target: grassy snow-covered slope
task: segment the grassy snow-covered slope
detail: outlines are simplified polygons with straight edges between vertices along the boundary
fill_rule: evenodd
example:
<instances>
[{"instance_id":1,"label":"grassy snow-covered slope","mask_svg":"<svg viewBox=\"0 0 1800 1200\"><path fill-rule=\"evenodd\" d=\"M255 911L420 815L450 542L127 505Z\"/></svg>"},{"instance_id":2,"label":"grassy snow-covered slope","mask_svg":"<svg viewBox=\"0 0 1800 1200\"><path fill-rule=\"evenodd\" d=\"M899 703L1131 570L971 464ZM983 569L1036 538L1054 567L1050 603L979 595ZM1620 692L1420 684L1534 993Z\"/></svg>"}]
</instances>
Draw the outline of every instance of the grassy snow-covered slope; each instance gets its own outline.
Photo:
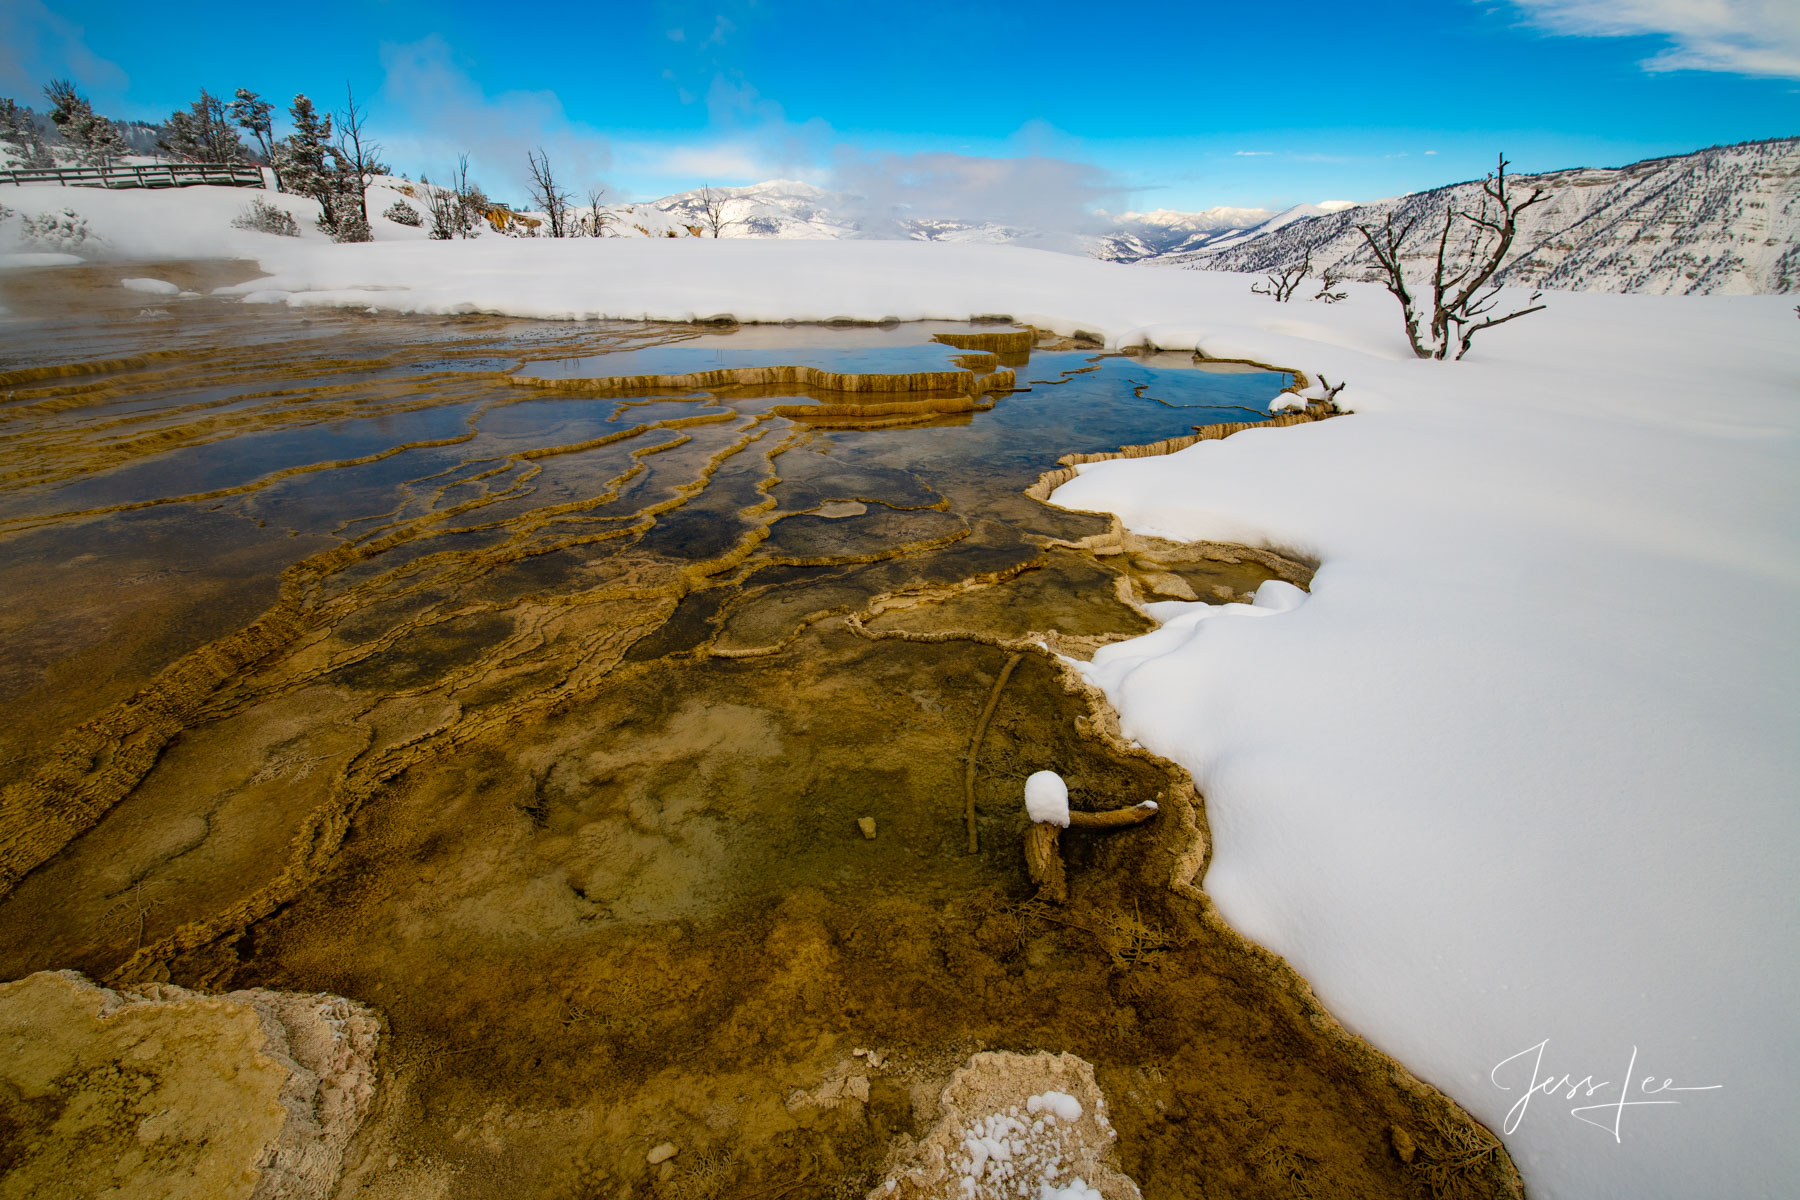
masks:
<instances>
[{"instance_id":1,"label":"grassy snow-covered slope","mask_svg":"<svg viewBox=\"0 0 1800 1200\"><path fill-rule=\"evenodd\" d=\"M1575 169L1515 178L1520 197L1541 186L1551 197L1523 214L1515 247L1500 275L1504 283L1562 290L1704 294L1761 294L1800 291L1800 137L1723 147L1611 169ZM1446 206L1468 211L1480 206L1480 185L1471 181L1291 224L1235 246L1158 259L1159 263L1225 271L1267 272L1296 264L1309 252L1315 271L1339 265L1353 278L1374 278L1358 224L1379 227L1391 213L1397 224L1417 218L1405 250L1421 267L1434 252Z\"/></svg>"},{"instance_id":2,"label":"grassy snow-covered slope","mask_svg":"<svg viewBox=\"0 0 1800 1200\"><path fill-rule=\"evenodd\" d=\"M252 257L282 246L330 244L330 238L316 226L320 211L317 200L254 188L203 186L151 190L69 187L47 184L29 184L0 189L0 203L16 214L0 222L0 255L46 249L68 250L84 257L153 259L195 257ZM417 184L382 176L366 193L374 241L425 241L430 213ZM18 217L54 214L71 210L83 219L89 236L83 245L46 247L25 244ZM256 199L293 215L299 235L295 239L233 227L232 221L247 211ZM404 200L425 217L422 227L408 227L386 219L380 214L398 200Z\"/></svg>"}]
</instances>

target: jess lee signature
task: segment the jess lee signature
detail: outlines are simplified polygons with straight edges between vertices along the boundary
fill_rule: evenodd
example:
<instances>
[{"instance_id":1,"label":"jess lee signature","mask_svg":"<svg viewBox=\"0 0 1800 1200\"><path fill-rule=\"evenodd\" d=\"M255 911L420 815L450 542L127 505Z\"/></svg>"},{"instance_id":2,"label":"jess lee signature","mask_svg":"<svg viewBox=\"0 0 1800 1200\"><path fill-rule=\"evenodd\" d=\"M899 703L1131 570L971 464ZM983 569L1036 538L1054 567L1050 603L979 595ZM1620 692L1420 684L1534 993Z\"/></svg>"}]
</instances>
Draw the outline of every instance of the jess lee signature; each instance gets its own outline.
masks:
<instances>
[{"instance_id":1,"label":"jess lee signature","mask_svg":"<svg viewBox=\"0 0 1800 1200\"><path fill-rule=\"evenodd\" d=\"M1544 1071L1543 1060L1548 1038L1498 1063L1490 1073L1490 1081L1503 1091L1514 1091L1523 1083L1525 1092L1509 1110L1502 1131L1510 1136L1519 1126L1533 1097L1561 1093L1564 1099L1590 1099L1603 1095L1616 1095L1616 1099L1570 1108L1570 1116L1612 1133L1617 1143L1621 1141L1620 1130L1625 1108L1678 1105L1682 1102L1667 1093L1719 1090L1725 1085L1677 1086L1672 1079L1646 1075L1639 1079L1635 1074L1639 1050L1634 1044L1627 1067L1619 1082L1596 1081L1591 1074L1577 1080L1571 1074L1555 1075ZM1501 1082L1503 1070L1511 1082ZM1529 1083L1524 1082L1529 1062Z\"/></svg>"}]
</instances>

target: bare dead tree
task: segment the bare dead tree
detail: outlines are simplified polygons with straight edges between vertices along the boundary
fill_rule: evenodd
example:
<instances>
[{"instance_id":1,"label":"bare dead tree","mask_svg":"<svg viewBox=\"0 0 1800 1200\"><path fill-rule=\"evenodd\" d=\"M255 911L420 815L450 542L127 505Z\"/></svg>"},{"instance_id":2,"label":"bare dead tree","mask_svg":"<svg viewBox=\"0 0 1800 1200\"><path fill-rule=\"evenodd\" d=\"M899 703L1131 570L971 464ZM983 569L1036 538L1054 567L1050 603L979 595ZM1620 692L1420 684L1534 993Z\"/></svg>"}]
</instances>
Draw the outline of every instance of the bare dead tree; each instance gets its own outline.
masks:
<instances>
[{"instance_id":1,"label":"bare dead tree","mask_svg":"<svg viewBox=\"0 0 1800 1200\"><path fill-rule=\"evenodd\" d=\"M1310 249L1299 263L1278 270L1266 277L1267 286L1252 284L1252 293L1271 296L1279 302L1289 302L1311 271Z\"/></svg>"},{"instance_id":2,"label":"bare dead tree","mask_svg":"<svg viewBox=\"0 0 1800 1200\"><path fill-rule=\"evenodd\" d=\"M530 180L529 190L533 201L545 214L553 238L568 237L569 210L573 196L561 188L548 161L547 152L540 147L536 152L528 152Z\"/></svg>"},{"instance_id":3,"label":"bare dead tree","mask_svg":"<svg viewBox=\"0 0 1800 1200\"><path fill-rule=\"evenodd\" d=\"M376 175L388 173L388 166L380 160L381 145L370 138L366 130L366 111L355 102L353 90L346 84L346 107L337 114L337 155L349 189L355 191L365 224L368 218L366 192Z\"/></svg>"},{"instance_id":4,"label":"bare dead tree","mask_svg":"<svg viewBox=\"0 0 1800 1200\"><path fill-rule=\"evenodd\" d=\"M1329 304L1345 299L1348 293L1340 289L1344 278L1334 267L1327 267L1321 273L1319 290L1311 299Z\"/></svg>"},{"instance_id":5,"label":"bare dead tree","mask_svg":"<svg viewBox=\"0 0 1800 1200\"><path fill-rule=\"evenodd\" d=\"M431 218L429 237L434 240L449 240L459 235L471 236L463 232L470 220L456 192L448 188L431 187L427 194Z\"/></svg>"},{"instance_id":6,"label":"bare dead tree","mask_svg":"<svg viewBox=\"0 0 1800 1200\"><path fill-rule=\"evenodd\" d=\"M470 180L468 154L460 154L447 184L433 187L428 194L431 217L430 237L436 240L467 239L478 237L482 223L491 204L479 186Z\"/></svg>"},{"instance_id":7,"label":"bare dead tree","mask_svg":"<svg viewBox=\"0 0 1800 1200\"><path fill-rule=\"evenodd\" d=\"M720 237L723 229L734 226L740 223L737 219L727 219L724 215L725 205L729 198L722 193L716 192L708 186L702 186L700 197L702 208L702 228L709 230L712 237L716 239Z\"/></svg>"},{"instance_id":8,"label":"bare dead tree","mask_svg":"<svg viewBox=\"0 0 1800 1200\"><path fill-rule=\"evenodd\" d=\"M603 187L592 186L588 189L587 198L589 211L582 223L582 231L588 236L596 237L605 236L606 230L614 221L614 214L603 211L603 199L607 191Z\"/></svg>"},{"instance_id":9,"label":"bare dead tree","mask_svg":"<svg viewBox=\"0 0 1800 1200\"><path fill-rule=\"evenodd\" d=\"M479 237L482 222L487 222L492 203L479 185L470 180L468 155L464 153L458 155L457 167L454 176L454 191L462 214L457 229L459 236L465 239Z\"/></svg>"},{"instance_id":10,"label":"bare dead tree","mask_svg":"<svg viewBox=\"0 0 1800 1200\"><path fill-rule=\"evenodd\" d=\"M1525 307L1495 316L1501 286L1493 280L1515 238L1519 214L1549 197L1541 186L1521 201L1509 192L1505 173L1508 163L1501 154L1496 171L1483 179L1480 210L1463 213L1452 203L1446 209L1439 236L1432 278L1429 318L1405 278L1402 245L1418 221L1417 215L1397 224L1391 211L1380 228L1356 225L1370 249L1388 290L1400 302L1409 342L1417 358L1462 358L1479 332L1543 309L1540 292L1534 290ZM1452 253L1450 238L1460 218L1474 227L1467 247Z\"/></svg>"}]
</instances>

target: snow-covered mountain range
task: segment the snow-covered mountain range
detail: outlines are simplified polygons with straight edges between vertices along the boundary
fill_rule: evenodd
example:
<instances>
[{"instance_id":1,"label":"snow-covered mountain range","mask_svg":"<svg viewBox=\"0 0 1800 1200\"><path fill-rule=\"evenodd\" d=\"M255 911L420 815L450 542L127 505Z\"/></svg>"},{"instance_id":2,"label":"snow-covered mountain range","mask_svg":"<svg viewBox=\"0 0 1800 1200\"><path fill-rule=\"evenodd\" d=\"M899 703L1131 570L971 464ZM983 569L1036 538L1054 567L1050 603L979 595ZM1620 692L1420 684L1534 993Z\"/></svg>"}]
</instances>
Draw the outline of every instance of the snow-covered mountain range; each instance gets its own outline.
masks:
<instances>
[{"instance_id":1,"label":"snow-covered mountain range","mask_svg":"<svg viewBox=\"0 0 1800 1200\"><path fill-rule=\"evenodd\" d=\"M1117 230L1090 240L1089 254L1110 261L1129 262L1221 248L1252 239L1297 221L1355 207L1354 202L1329 201L1318 204L1300 204L1284 210L1218 207L1195 213L1161 210L1144 213L1126 213L1116 218Z\"/></svg>"},{"instance_id":2,"label":"snow-covered mountain range","mask_svg":"<svg viewBox=\"0 0 1800 1200\"><path fill-rule=\"evenodd\" d=\"M1578 168L1509 178L1520 198L1542 187L1548 198L1522 213L1515 245L1498 277L1502 283L1559 290L1701 294L1761 294L1800 291L1800 137L1713 148L1611 169ZM1481 183L1474 180L1291 223L1230 244L1158 257L1158 263L1210 270L1272 272L1299 264L1309 256L1313 274L1334 267L1348 279L1375 279L1372 257L1358 227L1414 222L1402 248L1422 276L1429 267L1448 206L1467 212L1480 206ZM1472 229L1459 220L1453 239Z\"/></svg>"},{"instance_id":3,"label":"snow-covered mountain range","mask_svg":"<svg viewBox=\"0 0 1800 1200\"><path fill-rule=\"evenodd\" d=\"M966 243L1041 245L1087 253L1109 261L1130 262L1226 246L1270 232L1291 222L1353 207L1350 202L1301 205L1284 210L1219 207L1192 213L1169 210L1094 214L1093 231L1080 233L1026 228L1004 223L925 218L876 211L857 197L797 181L775 180L744 187L718 187L681 192L652 201L609 207L609 232L616 236L712 236L707 207L708 194L721 211L721 237L766 237L808 240L876 237Z\"/></svg>"}]
</instances>

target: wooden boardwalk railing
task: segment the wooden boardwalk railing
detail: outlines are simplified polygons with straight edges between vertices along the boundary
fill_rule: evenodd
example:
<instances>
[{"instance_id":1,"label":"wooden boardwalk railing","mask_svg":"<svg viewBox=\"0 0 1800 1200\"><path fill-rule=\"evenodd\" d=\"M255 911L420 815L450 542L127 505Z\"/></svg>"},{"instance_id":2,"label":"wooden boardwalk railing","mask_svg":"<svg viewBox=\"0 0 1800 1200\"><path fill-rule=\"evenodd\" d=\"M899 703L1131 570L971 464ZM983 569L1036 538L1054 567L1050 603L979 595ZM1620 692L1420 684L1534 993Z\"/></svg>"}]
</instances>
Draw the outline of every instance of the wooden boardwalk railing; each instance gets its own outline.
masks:
<instances>
[{"instance_id":1,"label":"wooden boardwalk railing","mask_svg":"<svg viewBox=\"0 0 1800 1200\"><path fill-rule=\"evenodd\" d=\"M200 185L216 185L242 187L264 187L265 183L262 168L248 164L171 163L129 166L0 169L0 184L11 183L53 182L71 186L118 188L166 188Z\"/></svg>"}]
</instances>

